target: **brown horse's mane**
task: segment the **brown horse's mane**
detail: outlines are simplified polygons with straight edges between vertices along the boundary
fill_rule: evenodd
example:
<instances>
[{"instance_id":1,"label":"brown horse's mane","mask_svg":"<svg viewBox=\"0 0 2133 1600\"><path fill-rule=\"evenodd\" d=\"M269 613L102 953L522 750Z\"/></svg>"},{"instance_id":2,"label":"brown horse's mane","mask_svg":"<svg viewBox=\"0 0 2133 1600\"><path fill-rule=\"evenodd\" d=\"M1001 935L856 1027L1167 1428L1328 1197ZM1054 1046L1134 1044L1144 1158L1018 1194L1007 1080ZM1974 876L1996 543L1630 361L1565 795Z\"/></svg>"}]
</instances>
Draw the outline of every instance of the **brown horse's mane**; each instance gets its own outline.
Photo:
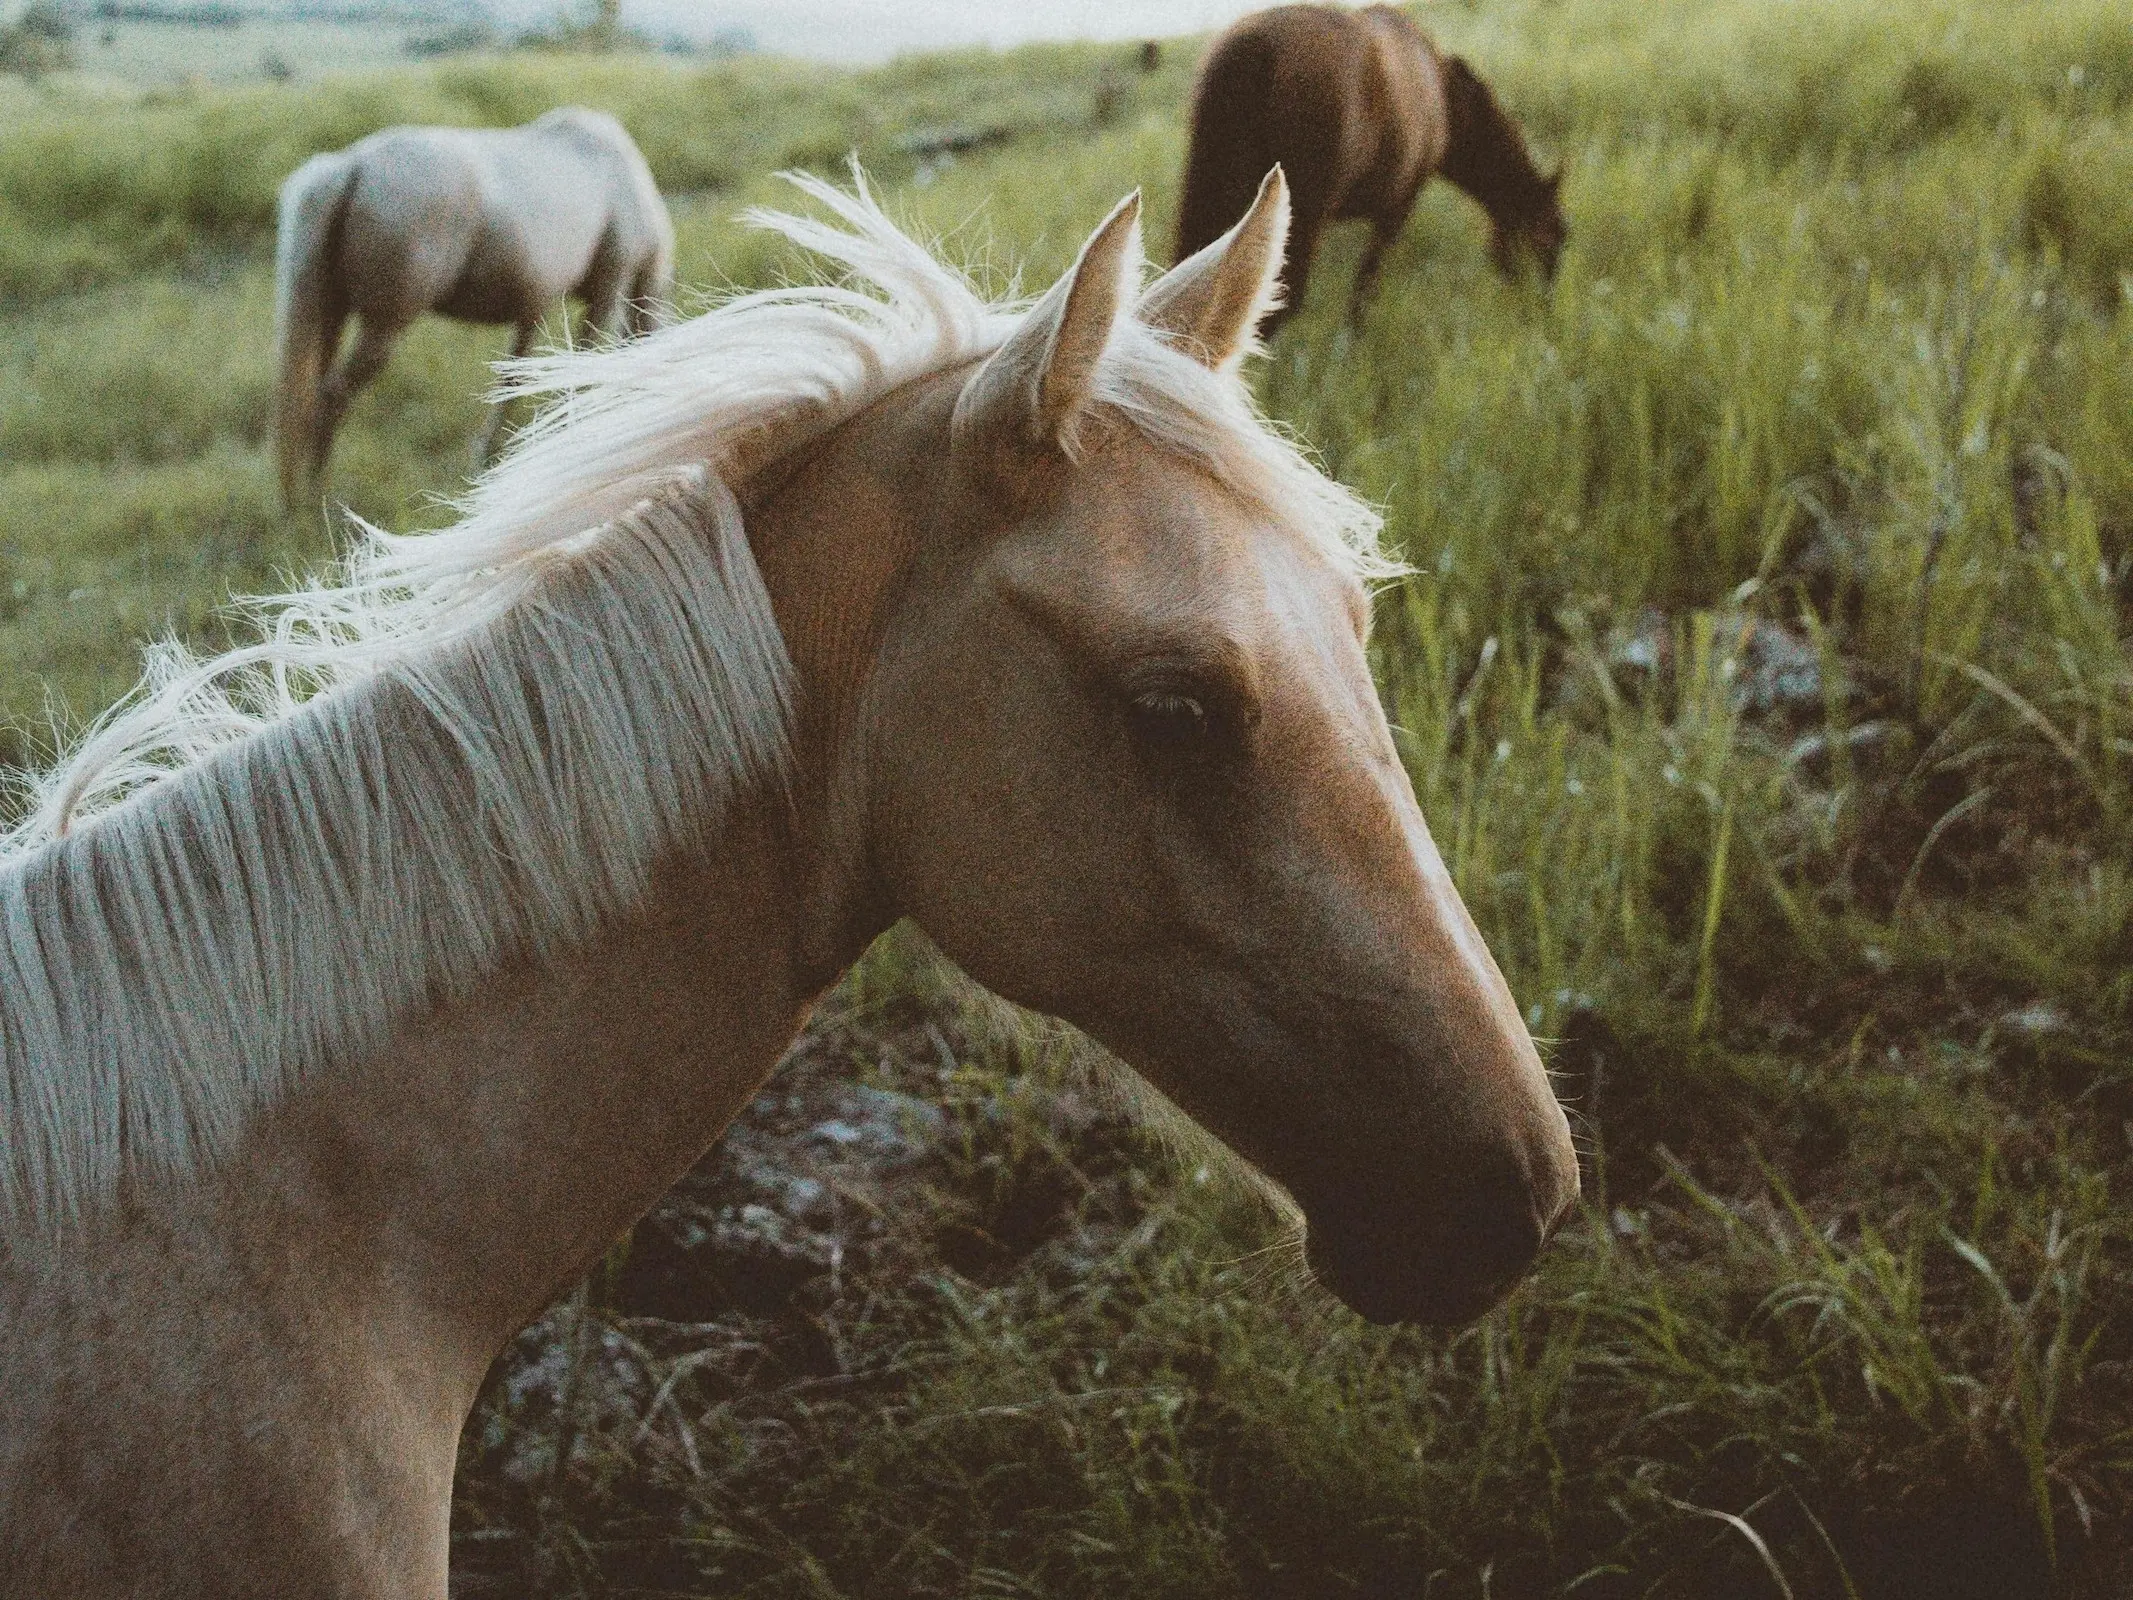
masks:
<instances>
[{"instance_id":1,"label":"brown horse's mane","mask_svg":"<svg viewBox=\"0 0 2133 1600\"><path fill-rule=\"evenodd\" d=\"M1551 197L1551 182L1540 171L1519 128L1498 102L1490 89L1461 57L1440 52L1437 57L1448 109L1449 140L1440 175L1479 202L1494 220L1515 220L1543 211Z\"/></svg>"}]
</instances>

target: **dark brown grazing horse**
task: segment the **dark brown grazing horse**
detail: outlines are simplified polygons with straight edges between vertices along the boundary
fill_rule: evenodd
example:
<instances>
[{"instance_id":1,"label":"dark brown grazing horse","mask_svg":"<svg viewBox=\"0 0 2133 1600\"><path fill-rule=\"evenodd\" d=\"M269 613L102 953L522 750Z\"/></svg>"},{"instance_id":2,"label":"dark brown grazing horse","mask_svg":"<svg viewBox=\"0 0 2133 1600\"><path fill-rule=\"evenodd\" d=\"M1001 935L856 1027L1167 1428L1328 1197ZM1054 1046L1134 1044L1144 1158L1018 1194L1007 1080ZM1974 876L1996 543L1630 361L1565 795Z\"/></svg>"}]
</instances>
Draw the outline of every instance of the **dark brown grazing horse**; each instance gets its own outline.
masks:
<instances>
[{"instance_id":1,"label":"dark brown grazing horse","mask_svg":"<svg viewBox=\"0 0 2133 1600\"><path fill-rule=\"evenodd\" d=\"M1175 257L1185 259L1225 232L1247 209L1265 172L1278 161L1289 180L1293 207L1281 309L1266 325L1267 332L1302 304L1320 232L1331 221L1368 219L1374 233L1356 275L1349 315L1357 314L1425 182L1438 173L1481 203L1492 221L1492 256L1508 277L1527 253L1551 279L1567 230L1558 201L1560 174L1541 176L1517 127L1468 64L1438 48L1410 19L1385 4L1350 12L1317 5L1286 5L1245 17L1214 41L1196 83Z\"/></svg>"}]
</instances>

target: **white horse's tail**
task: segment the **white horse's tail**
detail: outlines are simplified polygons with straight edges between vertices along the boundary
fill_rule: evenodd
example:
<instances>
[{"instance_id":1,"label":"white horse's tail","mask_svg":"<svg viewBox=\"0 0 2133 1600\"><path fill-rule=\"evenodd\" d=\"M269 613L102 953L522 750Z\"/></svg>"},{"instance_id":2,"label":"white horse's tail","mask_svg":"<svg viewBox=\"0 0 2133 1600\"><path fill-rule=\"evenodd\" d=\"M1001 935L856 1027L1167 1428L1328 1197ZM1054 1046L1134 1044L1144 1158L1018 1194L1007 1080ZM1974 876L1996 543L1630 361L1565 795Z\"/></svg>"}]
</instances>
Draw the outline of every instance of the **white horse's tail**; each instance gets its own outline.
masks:
<instances>
[{"instance_id":1,"label":"white horse's tail","mask_svg":"<svg viewBox=\"0 0 2133 1600\"><path fill-rule=\"evenodd\" d=\"M321 418L324 370L331 355L329 337L338 333L338 318L330 318L327 310L331 240L358 168L344 152L313 156L285 180L279 193L276 259L276 324L278 379L276 443L281 490L285 506L293 510L313 473Z\"/></svg>"}]
</instances>

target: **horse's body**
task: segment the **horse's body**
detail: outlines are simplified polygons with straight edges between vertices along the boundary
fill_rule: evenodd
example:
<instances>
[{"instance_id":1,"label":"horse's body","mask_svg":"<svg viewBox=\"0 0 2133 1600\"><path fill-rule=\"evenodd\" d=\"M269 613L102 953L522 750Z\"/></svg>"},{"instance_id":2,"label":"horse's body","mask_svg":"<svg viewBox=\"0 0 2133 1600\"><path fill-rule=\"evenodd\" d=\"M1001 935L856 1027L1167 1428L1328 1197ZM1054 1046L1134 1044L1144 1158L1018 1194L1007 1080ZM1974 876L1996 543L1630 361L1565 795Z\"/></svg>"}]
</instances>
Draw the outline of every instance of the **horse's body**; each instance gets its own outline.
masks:
<instances>
[{"instance_id":1,"label":"horse's body","mask_svg":"<svg viewBox=\"0 0 2133 1600\"><path fill-rule=\"evenodd\" d=\"M1176 259L1186 259L1236 222L1268 167L1279 162L1292 185L1294 211L1284 275L1285 299L1273 322L1301 307L1322 230L1338 220L1367 219L1373 230L1351 294L1351 316L1359 310L1424 185L1438 173L1479 201L1491 218L1493 249L1500 270L1512 272L1519 252L1530 251L1551 275L1566 232L1557 197L1559 177L1539 174L1516 127L1464 60L1445 53L1403 13L1382 4L1351 12L1318 5L1288 5L1247 16L1217 38L1199 72L1192 103L1190 143L1180 208Z\"/></svg>"},{"instance_id":2,"label":"horse's body","mask_svg":"<svg viewBox=\"0 0 2133 1600\"><path fill-rule=\"evenodd\" d=\"M595 337L640 333L653 324L672 288L673 228L646 163L620 123L603 113L565 106L513 130L396 126L304 163L282 186L277 247L278 451L283 495L290 504L324 476L335 432L352 396L376 378L405 329L425 312L515 328L513 355L524 356L539 320L568 295L582 300ZM356 316L358 333L344 359L334 363L345 322ZM485 460L502 414L495 408L475 449Z\"/></svg>"},{"instance_id":3,"label":"horse's body","mask_svg":"<svg viewBox=\"0 0 2133 1600\"><path fill-rule=\"evenodd\" d=\"M443 1597L455 1438L493 1353L683 1172L754 1092L818 996L882 927L908 914L982 982L1083 1025L1292 1191L1309 1220L1308 1259L1337 1294L1378 1319L1463 1320L1507 1293L1576 1189L1567 1129L1511 998L1431 846L1363 663L1374 520L1263 428L1230 369L1270 297L1283 217L1275 178L1242 226L1141 295L1131 207L1098 230L1073 273L1025 315L991 310L862 201L820 189L852 227L789 226L885 289L760 295L628 346L553 359L540 371L570 402L526 432L450 532L366 546L340 586L299 596L263 644L199 667L167 658L146 699L77 751L0 863L0 1596ZM250 717L217 685L251 671Z\"/></svg>"}]
</instances>

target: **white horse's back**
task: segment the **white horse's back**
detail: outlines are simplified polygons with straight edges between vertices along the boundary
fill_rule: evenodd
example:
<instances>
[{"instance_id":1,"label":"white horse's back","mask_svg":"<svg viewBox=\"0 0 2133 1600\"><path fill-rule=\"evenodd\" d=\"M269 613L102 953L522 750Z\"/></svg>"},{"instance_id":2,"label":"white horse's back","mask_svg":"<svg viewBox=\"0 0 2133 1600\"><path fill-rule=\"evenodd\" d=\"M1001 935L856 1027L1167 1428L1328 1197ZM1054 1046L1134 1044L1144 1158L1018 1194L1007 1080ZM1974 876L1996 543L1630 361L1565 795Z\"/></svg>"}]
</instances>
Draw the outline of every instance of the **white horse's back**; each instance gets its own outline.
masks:
<instances>
[{"instance_id":1,"label":"white horse's back","mask_svg":"<svg viewBox=\"0 0 2133 1600\"><path fill-rule=\"evenodd\" d=\"M611 229L642 237L639 202L610 153L578 135L574 126L536 124L505 130L405 127L382 130L348 149L357 176L343 228L339 260L353 308L364 315L408 319L428 308L478 323L531 321L584 280Z\"/></svg>"}]
</instances>

